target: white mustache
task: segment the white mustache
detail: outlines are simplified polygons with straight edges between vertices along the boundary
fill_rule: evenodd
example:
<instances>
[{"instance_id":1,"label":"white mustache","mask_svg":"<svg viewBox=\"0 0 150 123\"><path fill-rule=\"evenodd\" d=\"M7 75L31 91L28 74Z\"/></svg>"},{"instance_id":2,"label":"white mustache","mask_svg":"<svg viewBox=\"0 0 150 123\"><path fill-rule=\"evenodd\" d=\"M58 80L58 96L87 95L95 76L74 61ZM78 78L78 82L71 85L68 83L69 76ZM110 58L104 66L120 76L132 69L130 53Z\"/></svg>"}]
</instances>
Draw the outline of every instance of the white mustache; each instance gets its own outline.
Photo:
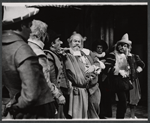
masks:
<instances>
[{"instance_id":1,"label":"white mustache","mask_svg":"<svg viewBox=\"0 0 150 123\"><path fill-rule=\"evenodd\" d=\"M80 46L78 45L73 46L75 47L79 47L80 49Z\"/></svg>"}]
</instances>

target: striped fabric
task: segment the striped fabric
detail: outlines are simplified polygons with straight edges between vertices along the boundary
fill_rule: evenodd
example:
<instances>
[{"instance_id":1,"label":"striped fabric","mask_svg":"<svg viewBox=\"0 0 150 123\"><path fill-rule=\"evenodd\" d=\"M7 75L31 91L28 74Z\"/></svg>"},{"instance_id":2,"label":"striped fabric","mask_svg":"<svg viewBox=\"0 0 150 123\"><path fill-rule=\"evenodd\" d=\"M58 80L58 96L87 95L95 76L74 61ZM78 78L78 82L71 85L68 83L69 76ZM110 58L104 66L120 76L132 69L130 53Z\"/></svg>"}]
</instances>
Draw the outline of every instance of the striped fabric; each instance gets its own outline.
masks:
<instances>
[{"instance_id":1,"label":"striped fabric","mask_svg":"<svg viewBox=\"0 0 150 123\"><path fill-rule=\"evenodd\" d=\"M115 54L116 53L112 52L110 53L106 56L106 60L105 64L106 68L104 69L104 73L107 75L113 68L115 65Z\"/></svg>"}]
</instances>

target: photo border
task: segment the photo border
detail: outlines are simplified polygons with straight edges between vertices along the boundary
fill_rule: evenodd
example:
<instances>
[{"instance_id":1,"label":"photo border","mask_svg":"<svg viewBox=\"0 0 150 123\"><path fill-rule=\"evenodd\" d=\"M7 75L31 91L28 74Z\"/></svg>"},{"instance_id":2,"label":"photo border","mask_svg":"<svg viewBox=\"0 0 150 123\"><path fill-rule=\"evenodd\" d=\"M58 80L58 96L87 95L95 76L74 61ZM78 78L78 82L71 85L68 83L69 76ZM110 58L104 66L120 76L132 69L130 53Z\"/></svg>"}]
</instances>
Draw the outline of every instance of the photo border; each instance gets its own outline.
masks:
<instances>
[{"instance_id":1,"label":"photo border","mask_svg":"<svg viewBox=\"0 0 150 123\"><path fill-rule=\"evenodd\" d=\"M121 2L119 3L126 2L147 2L148 4L148 13L147 11L148 17L147 15L148 22L147 20L148 24L148 32L147 30L148 38L148 51L147 55L148 53L147 59L148 57L148 70L147 74L150 75L149 72L150 68L149 63L150 57L149 52L150 54L150 34L149 36L150 32L150 27L149 29L150 23L149 25L150 21L150 10L149 1L147 0L114 0L116 1L108 0L93 0L95 1L89 0L31 0L33 1L25 0L2 0L2 2L59 2L57 3L62 2L60 3L69 2L88 2L86 3L92 2L90 3L95 2L106 2L104 3L110 2L114 3L115 2ZM37 121L41 123L48 122L54 123L67 122L74 122L79 123L83 122L92 123L93 121L96 122L106 122L104 123L110 122L110 120L101 120L101 119L97 121L97 120L70 120L66 119L68 120L64 120L58 119L60 120L52 120L48 121L44 120L35 120L31 121L36 123ZM150 113L149 115L150 109L150 105L149 107L150 101L149 95L150 91L150 88L149 90L150 86L149 84L150 78L150 76L148 76L148 92L147 90L148 96L148 121L136 120L138 121L131 120L133 121L119 120L111 120L111 122L115 122L114 123L117 121L120 122L118 121L129 122L136 122L145 123L149 121ZM2 63L0 59L0 75L2 76ZM1 30L0 37L2 34L2 22L0 25L1 28L0 32ZM0 85L2 88L2 78L1 76L0 79L1 77L0 81ZM0 90L1 89L0 93L2 96L2 89L1 87ZM25 122L29 120L27 120L22 120L22 122ZM9 120L5 121L1 121L4 122L9 122ZM17 120L13 121L16 122L17 122ZM0 44L1 46L2 48L2 44ZM2 51L0 51L1 53L2 55ZM0 56L2 56L1 54ZM2 10L2 7L1 8Z\"/></svg>"}]
</instances>

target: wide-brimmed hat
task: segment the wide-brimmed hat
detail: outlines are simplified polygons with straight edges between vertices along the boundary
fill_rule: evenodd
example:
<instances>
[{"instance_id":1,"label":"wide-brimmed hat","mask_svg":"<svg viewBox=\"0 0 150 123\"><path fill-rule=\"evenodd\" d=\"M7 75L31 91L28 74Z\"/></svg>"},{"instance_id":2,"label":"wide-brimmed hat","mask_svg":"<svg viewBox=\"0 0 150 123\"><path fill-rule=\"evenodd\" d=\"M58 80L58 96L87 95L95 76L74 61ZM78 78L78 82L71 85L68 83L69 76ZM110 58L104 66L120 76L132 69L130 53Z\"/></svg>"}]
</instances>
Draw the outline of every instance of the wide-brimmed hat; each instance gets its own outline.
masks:
<instances>
[{"instance_id":1,"label":"wide-brimmed hat","mask_svg":"<svg viewBox=\"0 0 150 123\"><path fill-rule=\"evenodd\" d=\"M117 42L116 45L120 44L121 43L125 43L129 45L133 44L131 43L133 42L129 40L129 37L127 33L123 35L122 39Z\"/></svg>"},{"instance_id":2,"label":"wide-brimmed hat","mask_svg":"<svg viewBox=\"0 0 150 123\"><path fill-rule=\"evenodd\" d=\"M51 47L53 41L54 44L54 42L57 38L61 38L61 34L56 33L54 30L48 29L47 33L48 35L47 36L47 40L43 43L45 43L45 45L44 49L49 49L49 47Z\"/></svg>"},{"instance_id":3,"label":"wide-brimmed hat","mask_svg":"<svg viewBox=\"0 0 150 123\"><path fill-rule=\"evenodd\" d=\"M4 6L3 20L2 21L3 25L5 25L21 21L32 16L37 14L39 11L39 9L37 8L32 8L34 7L30 8L29 6L29 8L24 5L25 6Z\"/></svg>"},{"instance_id":4,"label":"wide-brimmed hat","mask_svg":"<svg viewBox=\"0 0 150 123\"><path fill-rule=\"evenodd\" d=\"M54 30L48 30L49 41L50 43L54 41L56 39L61 37L61 34L56 33Z\"/></svg>"},{"instance_id":5,"label":"wide-brimmed hat","mask_svg":"<svg viewBox=\"0 0 150 123\"><path fill-rule=\"evenodd\" d=\"M93 45L94 45L93 48L93 50L96 50L97 46L100 45L103 47L103 51L105 51L109 48L108 47L107 43L103 40L97 39Z\"/></svg>"}]
</instances>

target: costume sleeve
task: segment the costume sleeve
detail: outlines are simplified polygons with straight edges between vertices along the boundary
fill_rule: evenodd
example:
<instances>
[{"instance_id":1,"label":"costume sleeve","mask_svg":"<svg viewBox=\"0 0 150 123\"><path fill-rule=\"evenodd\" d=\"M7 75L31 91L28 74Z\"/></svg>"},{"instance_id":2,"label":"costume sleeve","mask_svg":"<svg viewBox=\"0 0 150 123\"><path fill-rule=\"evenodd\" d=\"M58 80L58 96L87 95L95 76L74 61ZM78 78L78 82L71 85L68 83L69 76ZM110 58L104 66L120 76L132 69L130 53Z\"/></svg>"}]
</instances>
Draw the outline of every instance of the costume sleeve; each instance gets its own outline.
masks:
<instances>
[{"instance_id":1,"label":"costume sleeve","mask_svg":"<svg viewBox=\"0 0 150 123\"><path fill-rule=\"evenodd\" d=\"M54 61L51 55L47 54L48 62L48 64L50 68L50 73L49 71L50 76L49 80L50 78L50 82L48 84L53 95L57 100L62 94L62 92L60 90L59 86L57 82L56 73L56 68L54 62Z\"/></svg>"},{"instance_id":2,"label":"costume sleeve","mask_svg":"<svg viewBox=\"0 0 150 123\"><path fill-rule=\"evenodd\" d=\"M145 67L145 63L140 59L139 55L135 55L135 60L138 68L139 65L142 69Z\"/></svg>"},{"instance_id":3,"label":"costume sleeve","mask_svg":"<svg viewBox=\"0 0 150 123\"><path fill-rule=\"evenodd\" d=\"M17 51L15 57L15 61L20 78L22 83L21 84L21 94L19 98L18 97L18 101L17 106L18 104L19 108L24 108L31 105L35 103L39 96L41 92L40 83L44 82L45 80L42 70L42 66L39 64L38 59L33 52L27 45L22 45Z\"/></svg>"},{"instance_id":4,"label":"costume sleeve","mask_svg":"<svg viewBox=\"0 0 150 123\"><path fill-rule=\"evenodd\" d=\"M52 83L53 83L58 87L57 79L56 76L56 72L54 63L51 61L49 61L50 69L50 79Z\"/></svg>"},{"instance_id":5,"label":"costume sleeve","mask_svg":"<svg viewBox=\"0 0 150 123\"><path fill-rule=\"evenodd\" d=\"M113 70L113 68L115 65L115 54L113 52L109 53L106 57L105 66L107 67L104 69L104 73L107 74L112 70Z\"/></svg>"},{"instance_id":6,"label":"costume sleeve","mask_svg":"<svg viewBox=\"0 0 150 123\"><path fill-rule=\"evenodd\" d=\"M97 74L100 74L101 70L106 68L105 67L105 66L103 62L99 60L95 53L91 51L90 54L91 58L92 56L94 69L96 71L93 71Z\"/></svg>"},{"instance_id":7,"label":"costume sleeve","mask_svg":"<svg viewBox=\"0 0 150 123\"><path fill-rule=\"evenodd\" d=\"M90 55L92 58L94 62L93 63L95 66L100 67L99 61L98 58L97 58L95 53L91 51L90 50Z\"/></svg>"},{"instance_id":8,"label":"costume sleeve","mask_svg":"<svg viewBox=\"0 0 150 123\"><path fill-rule=\"evenodd\" d=\"M37 57L39 57L39 63L42 65L43 69L44 76L47 82L49 82L50 76L49 72L50 74L50 66L49 66L47 57L45 55L41 55Z\"/></svg>"}]
</instances>

